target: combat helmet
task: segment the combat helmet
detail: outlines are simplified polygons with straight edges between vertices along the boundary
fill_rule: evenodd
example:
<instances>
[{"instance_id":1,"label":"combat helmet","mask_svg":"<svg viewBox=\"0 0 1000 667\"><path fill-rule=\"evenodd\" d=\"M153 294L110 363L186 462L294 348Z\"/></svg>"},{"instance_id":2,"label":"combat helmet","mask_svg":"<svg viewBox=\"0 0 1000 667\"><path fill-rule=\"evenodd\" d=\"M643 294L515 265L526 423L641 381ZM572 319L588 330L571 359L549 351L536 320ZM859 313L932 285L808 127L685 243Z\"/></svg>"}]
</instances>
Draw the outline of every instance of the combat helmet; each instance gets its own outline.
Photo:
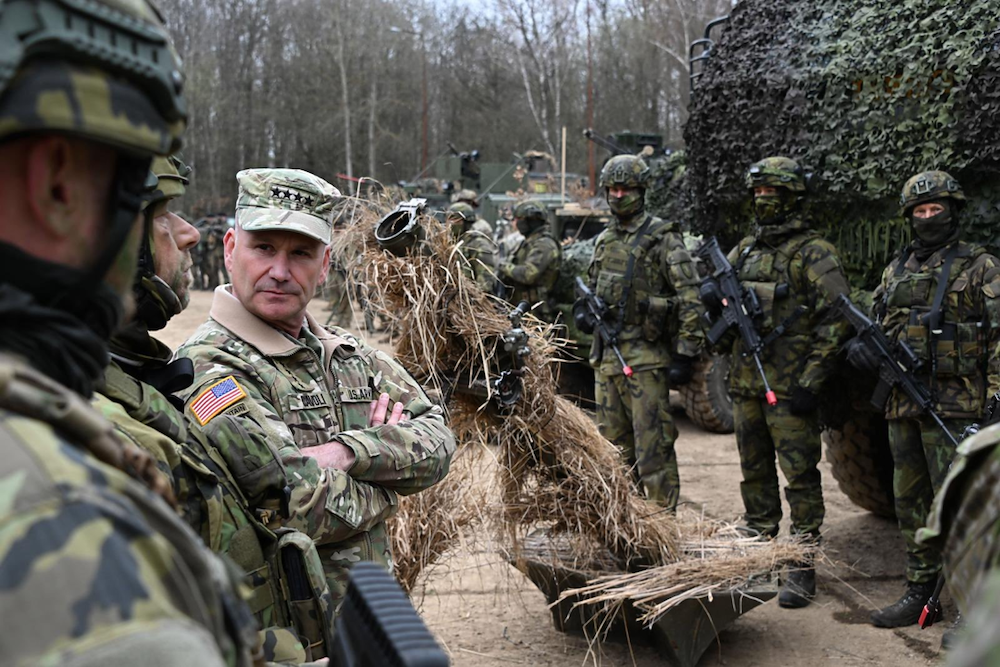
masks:
<instances>
[{"instance_id":1,"label":"combat helmet","mask_svg":"<svg viewBox=\"0 0 1000 667\"><path fill-rule=\"evenodd\" d=\"M751 165L747 171L745 179L746 187L751 190L757 187L768 186L784 188L790 192L798 194L805 194L807 189L805 175L803 170L797 161L786 157L777 156L763 159Z\"/></svg>"},{"instance_id":2,"label":"combat helmet","mask_svg":"<svg viewBox=\"0 0 1000 667\"><path fill-rule=\"evenodd\" d=\"M599 187L606 188L616 185L623 187L645 189L648 181L650 171L644 160L634 155L617 155L608 160L602 169L599 179Z\"/></svg>"},{"instance_id":3,"label":"combat helmet","mask_svg":"<svg viewBox=\"0 0 1000 667\"><path fill-rule=\"evenodd\" d=\"M910 178L904 185L900 199L901 212L904 217L908 217L916 205L943 198L951 198L960 208L967 201L959 182L946 172L942 171L924 171Z\"/></svg>"},{"instance_id":4,"label":"combat helmet","mask_svg":"<svg viewBox=\"0 0 1000 667\"><path fill-rule=\"evenodd\" d=\"M470 224L476 221L476 214L472 206L463 201L459 201L449 206L447 210L447 217L460 217L465 223Z\"/></svg>"},{"instance_id":5,"label":"combat helmet","mask_svg":"<svg viewBox=\"0 0 1000 667\"><path fill-rule=\"evenodd\" d=\"M158 204L183 196L190 181L191 168L183 163L177 155L168 158L158 157L153 160L150 169L151 177L156 183L149 197L144 213L144 233L139 256L138 269L133 289L137 307L136 318L145 324L149 330L154 331L165 327L170 318L182 311L184 305L171 287L155 273L155 245L153 241L153 228L154 210Z\"/></svg>"},{"instance_id":6,"label":"combat helmet","mask_svg":"<svg viewBox=\"0 0 1000 667\"><path fill-rule=\"evenodd\" d=\"M477 194L474 190L466 188L461 190L454 196L453 201L456 203L468 203L474 207L478 205L478 198Z\"/></svg>"},{"instance_id":7,"label":"combat helmet","mask_svg":"<svg viewBox=\"0 0 1000 667\"><path fill-rule=\"evenodd\" d=\"M74 291L83 294L100 283L123 247L144 199L150 157L177 151L187 120L180 63L158 12L147 0L11 0L0 3L0 33L4 48L0 54L0 141L37 132L67 134L110 146L120 153L109 211L109 232L101 256L86 270Z\"/></svg>"},{"instance_id":8,"label":"combat helmet","mask_svg":"<svg viewBox=\"0 0 1000 667\"><path fill-rule=\"evenodd\" d=\"M516 219L531 221L545 221L547 218L544 206L536 200L528 199L518 203L513 210L513 217Z\"/></svg>"}]
</instances>

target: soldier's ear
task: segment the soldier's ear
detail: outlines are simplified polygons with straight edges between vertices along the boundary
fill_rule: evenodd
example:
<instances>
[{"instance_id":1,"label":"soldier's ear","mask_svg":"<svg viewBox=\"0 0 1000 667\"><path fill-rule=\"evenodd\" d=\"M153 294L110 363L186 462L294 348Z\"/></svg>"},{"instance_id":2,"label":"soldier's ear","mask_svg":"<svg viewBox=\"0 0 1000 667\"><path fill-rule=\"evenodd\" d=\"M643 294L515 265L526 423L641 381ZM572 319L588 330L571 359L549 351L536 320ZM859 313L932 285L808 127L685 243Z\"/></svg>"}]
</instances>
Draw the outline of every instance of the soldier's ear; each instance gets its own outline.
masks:
<instances>
[{"instance_id":1,"label":"soldier's ear","mask_svg":"<svg viewBox=\"0 0 1000 667\"><path fill-rule=\"evenodd\" d=\"M325 285L327 280L331 262L332 254L332 249L331 245L326 245L323 254L323 260L319 284L320 286Z\"/></svg>"}]
</instances>

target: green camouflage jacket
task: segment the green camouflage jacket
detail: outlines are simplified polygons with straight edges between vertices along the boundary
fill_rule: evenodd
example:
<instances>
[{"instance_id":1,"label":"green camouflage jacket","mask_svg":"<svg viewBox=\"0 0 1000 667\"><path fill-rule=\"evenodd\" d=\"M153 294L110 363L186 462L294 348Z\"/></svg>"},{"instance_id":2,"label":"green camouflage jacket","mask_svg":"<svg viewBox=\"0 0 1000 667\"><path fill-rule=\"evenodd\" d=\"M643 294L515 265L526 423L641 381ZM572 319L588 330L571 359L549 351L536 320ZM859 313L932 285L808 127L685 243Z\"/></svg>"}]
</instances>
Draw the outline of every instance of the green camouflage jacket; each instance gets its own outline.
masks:
<instances>
[{"instance_id":1,"label":"green camouflage jacket","mask_svg":"<svg viewBox=\"0 0 1000 667\"><path fill-rule=\"evenodd\" d=\"M254 442L232 417L219 418L212 424L211 437L190 421L159 390L127 374L118 363L112 362L92 403L115 426L120 435L151 454L171 480L181 515L212 551L225 554L246 573L247 602L263 629L262 641L267 661L298 663L332 654L333 614L332 602L316 549L307 537L284 528L279 535L269 530L265 520L273 510L259 509L259 514L252 509L244 493L252 497L257 508L280 505L285 485L285 472L275 452L269 449L266 442ZM170 351L145 333L146 342L133 352L121 345L122 335L116 341L116 352L126 366L161 366L170 359ZM290 557L295 556L294 568L307 573L301 591L295 587L301 580L288 570ZM155 359L155 350L161 351L161 358Z\"/></svg>"},{"instance_id":2,"label":"green camouflage jacket","mask_svg":"<svg viewBox=\"0 0 1000 667\"><path fill-rule=\"evenodd\" d=\"M811 229L804 218L797 216L782 225L761 228L757 236L745 237L729 254L729 262L737 268L741 284L754 290L763 310L762 321L757 323L759 335L764 338L782 324L786 330L764 349L761 356L766 377L778 397L788 399L797 385L819 394L828 375L840 347L850 334L850 326L841 318L828 318L828 307L841 295L850 292L836 249ZM737 337L732 350L732 367L730 375L730 393L741 396L760 397L764 395L763 383L752 358L744 357L742 340Z\"/></svg>"},{"instance_id":3,"label":"green camouflage jacket","mask_svg":"<svg viewBox=\"0 0 1000 667\"><path fill-rule=\"evenodd\" d=\"M873 303L874 316L889 339L906 341L924 364L920 377L926 386L934 392L937 412L943 417L978 419L988 398L1000 389L1000 261L980 247L958 242L935 252L922 262L911 252L902 266L898 257L884 271L880 286L875 291ZM936 345L936 358L932 360L932 343L928 326L920 319L930 311L935 298L938 278L949 250L953 245L956 250L943 300L940 331ZM917 417L922 412L903 392L897 390L890 397L886 410L887 418ZM932 366L936 372L932 378Z\"/></svg>"},{"instance_id":4,"label":"green camouflage jacket","mask_svg":"<svg viewBox=\"0 0 1000 667\"><path fill-rule=\"evenodd\" d=\"M495 255L497 248L491 237L477 230L474 225L470 230L463 233L459 239L460 244L459 249L465 261L462 266L463 273L475 281L482 291L493 294L493 286L496 279L495 272Z\"/></svg>"},{"instance_id":5,"label":"green camouflage jacket","mask_svg":"<svg viewBox=\"0 0 1000 667\"><path fill-rule=\"evenodd\" d=\"M193 360L196 382L186 394L187 412L209 429L220 414L234 417L255 440L268 442L279 454L287 473L289 518L274 517L274 527L283 525L305 532L317 543L335 604L346 591L346 572L354 561L372 560L391 567L391 551L385 521L395 512L398 494L410 494L432 486L446 475L456 443L439 407L432 403L416 381L391 357L368 346L344 330L324 328L307 314L302 339L293 339L249 313L227 287L217 288L209 318L176 353ZM300 449L336 440L351 448L357 459L349 472L320 468L313 458L301 455ZM404 405L409 422L368 428L370 402L384 391Z\"/></svg>"},{"instance_id":6,"label":"green camouflage jacket","mask_svg":"<svg viewBox=\"0 0 1000 667\"><path fill-rule=\"evenodd\" d=\"M0 355L0 446L4 453L0 467L0 607L4 612L5 637L0 648L0 660L4 665L151 664L181 667L196 665L250 665L256 643L255 623L236 592L238 574L214 557L166 503L130 476L101 460L122 459L126 447L115 435L113 427L80 398L14 358Z\"/></svg>"},{"instance_id":7,"label":"green camouflage jacket","mask_svg":"<svg viewBox=\"0 0 1000 667\"><path fill-rule=\"evenodd\" d=\"M550 293L558 277L562 253L560 246L547 226L542 226L526 237L516 249L510 259L499 267L499 277L513 288L509 301L514 304L526 299L531 305L542 302L538 313L548 320L553 317L555 304L551 302Z\"/></svg>"},{"instance_id":8,"label":"green camouflage jacket","mask_svg":"<svg viewBox=\"0 0 1000 667\"><path fill-rule=\"evenodd\" d=\"M986 578L1000 567L1000 462L1000 425L994 425L964 440L958 447L955 460L941 489L935 497L925 528L918 530L917 542L933 545L942 550L949 591L955 598L962 613L968 614Z\"/></svg>"},{"instance_id":9,"label":"green camouflage jacket","mask_svg":"<svg viewBox=\"0 0 1000 667\"><path fill-rule=\"evenodd\" d=\"M685 246L679 225L641 214L624 223L615 220L598 236L588 275L591 289L603 300L608 310L607 322L616 331L620 320L619 347L627 363L637 371L668 366L674 353L694 357L699 355L703 337L700 320L703 309L698 293L699 277L690 253ZM605 349L599 336L595 336L589 362L604 375L620 374L620 365L610 348ZM633 271L628 286L628 263L633 256ZM627 288L627 298L624 308L619 307Z\"/></svg>"}]
</instances>

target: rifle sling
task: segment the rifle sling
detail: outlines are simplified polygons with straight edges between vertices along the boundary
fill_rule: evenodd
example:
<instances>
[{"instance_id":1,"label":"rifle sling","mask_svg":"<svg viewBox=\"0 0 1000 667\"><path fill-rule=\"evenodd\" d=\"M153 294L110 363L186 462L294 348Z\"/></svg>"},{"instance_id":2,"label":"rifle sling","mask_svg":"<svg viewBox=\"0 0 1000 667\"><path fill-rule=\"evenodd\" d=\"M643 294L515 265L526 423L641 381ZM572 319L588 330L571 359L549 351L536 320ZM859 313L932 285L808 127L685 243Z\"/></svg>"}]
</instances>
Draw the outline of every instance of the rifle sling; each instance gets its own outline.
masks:
<instances>
[{"instance_id":1,"label":"rifle sling","mask_svg":"<svg viewBox=\"0 0 1000 667\"><path fill-rule=\"evenodd\" d=\"M630 247L629 258L624 279L624 286L621 298L618 304L619 309L616 327L615 338L623 331L625 311L631 290L636 258L635 250L641 242L648 228L652 221L652 216L647 214L645 219Z\"/></svg>"},{"instance_id":2,"label":"rifle sling","mask_svg":"<svg viewBox=\"0 0 1000 667\"><path fill-rule=\"evenodd\" d=\"M786 330L790 327L809 310L806 306L801 304L762 340L761 347L765 348L786 332Z\"/></svg>"},{"instance_id":3,"label":"rifle sling","mask_svg":"<svg viewBox=\"0 0 1000 667\"><path fill-rule=\"evenodd\" d=\"M958 253L960 243L956 242L949 248L939 273L934 300L931 309L923 319L929 331L931 344L930 357L931 362L930 385L930 392L932 400L936 401L937 350L941 332L940 325L944 295L949 283L951 268Z\"/></svg>"}]
</instances>

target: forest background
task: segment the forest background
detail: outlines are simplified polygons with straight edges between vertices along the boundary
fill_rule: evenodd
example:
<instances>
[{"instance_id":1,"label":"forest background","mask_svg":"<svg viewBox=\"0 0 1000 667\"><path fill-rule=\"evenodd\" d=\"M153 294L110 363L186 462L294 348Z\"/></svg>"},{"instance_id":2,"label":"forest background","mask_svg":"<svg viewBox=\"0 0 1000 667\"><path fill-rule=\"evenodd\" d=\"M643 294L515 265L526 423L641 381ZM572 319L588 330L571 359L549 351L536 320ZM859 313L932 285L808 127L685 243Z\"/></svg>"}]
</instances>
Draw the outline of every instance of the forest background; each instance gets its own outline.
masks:
<instances>
[{"instance_id":1,"label":"forest background","mask_svg":"<svg viewBox=\"0 0 1000 667\"><path fill-rule=\"evenodd\" d=\"M562 126L567 127L567 169L586 174L589 148L581 130L592 125L601 135L625 129L663 134L667 147L681 148L689 93L688 50L712 18L729 13L733 0L486 0L477 3L435 2L424 0L159 0L184 62L191 123L182 156L196 171L185 205L190 216L231 209L236 196L235 172L247 167L292 166L320 174L345 191L351 191L352 177L369 176L388 184L413 178L451 143L460 151L479 150L483 161L508 162L515 151L542 150L559 157Z\"/></svg>"}]
</instances>

